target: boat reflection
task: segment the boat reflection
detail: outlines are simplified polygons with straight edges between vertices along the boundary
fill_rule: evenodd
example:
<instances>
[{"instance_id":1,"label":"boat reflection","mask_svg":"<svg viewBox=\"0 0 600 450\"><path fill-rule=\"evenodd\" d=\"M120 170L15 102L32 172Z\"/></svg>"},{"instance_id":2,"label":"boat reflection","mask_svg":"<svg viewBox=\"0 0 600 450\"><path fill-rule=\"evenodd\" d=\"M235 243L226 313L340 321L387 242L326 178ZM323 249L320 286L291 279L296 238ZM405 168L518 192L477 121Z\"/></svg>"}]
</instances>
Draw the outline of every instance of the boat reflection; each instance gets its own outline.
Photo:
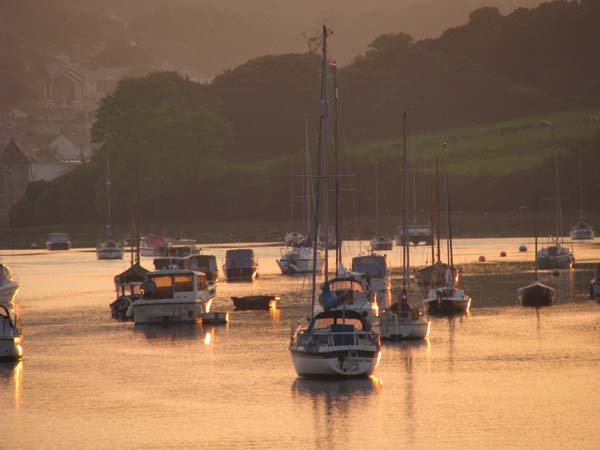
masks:
<instances>
[{"instance_id":1,"label":"boat reflection","mask_svg":"<svg viewBox=\"0 0 600 450\"><path fill-rule=\"evenodd\" d=\"M9 393L9 398L12 391L13 392L15 409L17 410L20 408L23 386L23 361L19 361L17 362L12 362L0 363L0 397L5 398L3 392Z\"/></svg>"},{"instance_id":2,"label":"boat reflection","mask_svg":"<svg viewBox=\"0 0 600 450\"><path fill-rule=\"evenodd\" d=\"M333 396L337 399L351 398L355 395L360 394L368 395L372 393L378 393L384 383L377 377L373 375L367 378L346 379L338 380L307 379L299 378L295 380L292 386L292 391L297 394L310 397L315 400L320 399L330 400Z\"/></svg>"},{"instance_id":3,"label":"boat reflection","mask_svg":"<svg viewBox=\"0 0 600 450\"><path fill-rule=\"evenodd\" d=\"M202 326L197 323L180 323L176 324L163 325L147 324L136 324L133 329L135 333L142 333L146 339L153 340L197 339L204 338L205 335L202 331Z\"/></svg>"}]
</instances>

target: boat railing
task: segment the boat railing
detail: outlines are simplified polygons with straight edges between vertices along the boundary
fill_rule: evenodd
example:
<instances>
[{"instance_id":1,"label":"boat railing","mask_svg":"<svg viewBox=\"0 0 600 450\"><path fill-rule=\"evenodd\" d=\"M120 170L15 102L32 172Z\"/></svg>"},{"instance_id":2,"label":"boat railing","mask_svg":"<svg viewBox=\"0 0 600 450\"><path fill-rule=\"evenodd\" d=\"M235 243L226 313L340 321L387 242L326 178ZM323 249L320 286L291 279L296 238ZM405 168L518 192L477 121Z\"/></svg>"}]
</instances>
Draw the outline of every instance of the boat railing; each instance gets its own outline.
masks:
<instances>
[{"instance_id":1,"label":"boat railing","mask_svg":"<svg viewBox=\"0 0 600 450\"><path fill-rule=\"evenodd\" d=\"M302 332L303 330L298 330L294 336L293 341L300 345L304 345L305 347L317 349L323 346L327 347L346 346L368 346L378 344L378 338L377 334L371 331L360 330L348 331L339 331L319 330L313 331L307 335Z\"/></svg>"}]
</instances>

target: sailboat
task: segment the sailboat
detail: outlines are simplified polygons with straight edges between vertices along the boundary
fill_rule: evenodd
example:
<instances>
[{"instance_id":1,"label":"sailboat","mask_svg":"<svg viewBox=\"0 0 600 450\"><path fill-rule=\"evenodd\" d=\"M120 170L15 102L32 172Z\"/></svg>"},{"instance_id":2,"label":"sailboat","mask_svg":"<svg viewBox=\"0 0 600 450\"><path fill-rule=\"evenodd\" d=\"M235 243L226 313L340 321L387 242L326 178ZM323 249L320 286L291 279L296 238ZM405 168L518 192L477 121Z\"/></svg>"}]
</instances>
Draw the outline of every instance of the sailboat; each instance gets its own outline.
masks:
<instances>
[{"instance_id":1,"label":"sailboat","mask_svg":"<svg viewBox=\"0 0 600 450\"><path fill-rule=\"evenodd\" d=\"M281 257L275 261L283 274L290 274L309 273L313 271L313 267L319 273L323 271L325 264L325 259L323 254L319 249L316 254L316 258L314 257L308 236L310 229L310 211L311 207L310 178L310 160L308 142L308 118L305 114L306 154L306 177L305 184L307 231L307 236L295 241L290 245L294 248L288 250L282 251Z\"/></svg>"},{"instance_id":2,"label":"sailboat","mask_svg":"<svg viewBox=\"0 0 600 450\"><path fill-rule=\"evenodd\" d=\"M448 254L448 266L445 273L445 283L441 286L435 286L430 289L425 301L430 314L445 314L464 313L469 310L471 302L471 297L462 289L458 286L458 279L455 274L453 259L453 252L452 229L448 167L448 160L446 142L443 146L445 157L445 179L448 228L447 250Z\"/></svg>"},{"instance_id":3,"label":"sailboat","mask_svg":"<svg viewBox=\"0 0 600 450\"><path fill-rule=\"evenodd\" d=\"M434 287L443 285L446 281L447 273L450 269L452 278L457 282L460 274L458 269L447 263L442 262L441 255L441 237L440 214L439 181L438 159L436 157L435 166L435 173L433 186L432 190L431 223L435 225L435 239L431 239L431 258L432 264L416 270L415 277L417 281L421 286Z\"/></svg>"},{"instance_id":4,"label":"sailboat","mask_svg":"<svg viewBox=\"0 0 600 450\"><path fill-rule=\"evenodd\" d=\"M106 183L107 191L107 216L106 237L97 244L96 250L97 258L100 259L123 259L123 243L113 239L112 232L111 190L110 159L110 154L108 144L107 146L106 152L107 168L107 179Z\"/></svg>"},{"instance_id":5,"label":"sailboat","mask_svg":"<svg viewBox=\"0 0 600 450\"><path fill-rule=\"evenodd\" d=\"M392 250L393 246L393 239L387 236L379 234L379 175L378 164L376 160L375 165L375 236L371 239L370 244L371 250L374 251Z\"/></svg>"},{"instance_id":6,"label":"sailboat","mask_svg":"<svg viewBox=\"0 0 600 450\"><path fill-rule=\"evenodd\" d=\"M410 265L410 254L408 234L408 227L406 214L407 194L407 173L406 166L407 162L406 151L406 113L404 113L404 135L403 168L403 234L402 238L403 258L403 285L399 301L395 302L381 316L379 325L382 339L421 339L427 337L430 331L430 321L417 306L410 304L408 300L409 269Z\"/></svg>"},{"instance_id":7,"label":"sailboat","mask_svg":"<svg viewBox=\"0 0 600 450\"><path fill-rule=\"evenodd\" d=\"M371 375L380 360L380 350L379 335L372 330L370 325L360 313L346 308L335 308L336 304L331 304L331 296L327 290L328 272L325 268L325 283L322 291L325 310L315 315L317 271L313 269L312 273L310 318L307 323L298 326L292 333L289 348L295 370L300 377L331 377L335 378L364 377ZM317 236L320 223L321 171L321 160L325 156L324 173L324 215L327 216L328 198L328 167L326 161L327 125L328 114L327 91L327 38L331 31L323 25L322 38L321 107L321 122L317 161L317 172L315 182L315 203L313 236ZM317 258L318 244L317 239L313 239L313 258ZM325 259L327 263L327 248L325 248Z\"/></svg>"},{"instance_id":8,"label":"sailboat","mask_svg":"<svg viewBox=\"0 0 600 450\"><path fill-rule=\"evenodd\" d=\"M595 236L593 228L583 220L583 154L580 148L579 157L580 155L579 168L579 216L577 222L570 228L570 236L572 240L593 240Z\"/></svg>"},{"instance_id":9,"label":"sailboat","mask_svg":"<svg viewBox=\"0 0 600 450\"><path fill-rule=\"evenodd\" d=\"M541 269L571 269L574 262L574 256L571 249L563 246L560 238L562 221L561 218L561 202L559 176L558 154L556 152L555 157L555 236L552 244L543 248L536 252L537 262L537 266Z\"/></svg>"},{"instance_id":10,"label":"sailboat","mask_svg":"<svg viewBox=\"0 0 600 450\"><path fill-rule=\"evenodd\" d=\"M517 290L518 297L522 305L528 307L535 307L537 308L546 306L550 306L554 303L555 295L555 289L538 282L538 268L537 257L535 257L535 271L534 282ZM537 255L538 245L538 240L537 231L536 229L535 238L535 250L534 255Z\"/></svg>"}]
</instances>

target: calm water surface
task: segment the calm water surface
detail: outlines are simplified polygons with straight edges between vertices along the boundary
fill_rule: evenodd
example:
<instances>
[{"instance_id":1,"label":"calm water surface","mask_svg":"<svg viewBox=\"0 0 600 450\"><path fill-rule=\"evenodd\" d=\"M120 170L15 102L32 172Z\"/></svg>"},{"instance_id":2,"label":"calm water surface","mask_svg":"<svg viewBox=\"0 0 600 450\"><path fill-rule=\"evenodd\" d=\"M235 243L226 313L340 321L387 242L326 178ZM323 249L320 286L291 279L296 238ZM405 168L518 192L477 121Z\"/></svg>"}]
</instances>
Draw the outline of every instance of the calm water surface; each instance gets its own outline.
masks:
<instances>
[{"instance_id":1,"label":"calm water surface","mask_svg":"<svg viewBox=\"0 0 600 450\"><path fill-rule=\"evenodd\" d=\"M254 245L260 260L260 279L253 284L220 282L214 311L233 310L229 296L277 292L282 298L279 310L268 312L232 312L229 326L139 326L111 321L108 305L114 298L112 276L128 267L128 261L97 261L93 252L1 251L0 259L11 266L22 284L17 298L23 309L26 357L20 364L0 364L0 449L12 449L323 448L438 449L461 448L567 448L600 449L599 413L600 395L600 306L587 298L587 284L600 257L600 241L574 246L578 264L575 270L561 272L558 278L544 272L543 280L559 289L559 304L538 312L517 306L515 290L532 279L532 252L517 253L518 244L532 239L473 239L456 241L456 261L463 266L463 286L474 297L470 316L433 319L430 340L421 343L384 345L381 364L371 379L330 382L297 379L287 348L292 323L306 312L308 280L278 275L275 261L280 248ZM411 256L418 265L431 258L428 249L419 247ZM344 250L347 259L358 252L362 244L353 241ZM217 255L220 265L227 245L204 249ZM398 248L388 255L396 267L400 262ZM487 256L487 263L476 263L479 254ZM508 258L498 257L501 250L508 251ZM144 265L150 268L152 260L143 258Z\"/></svg>"}]
</instances>

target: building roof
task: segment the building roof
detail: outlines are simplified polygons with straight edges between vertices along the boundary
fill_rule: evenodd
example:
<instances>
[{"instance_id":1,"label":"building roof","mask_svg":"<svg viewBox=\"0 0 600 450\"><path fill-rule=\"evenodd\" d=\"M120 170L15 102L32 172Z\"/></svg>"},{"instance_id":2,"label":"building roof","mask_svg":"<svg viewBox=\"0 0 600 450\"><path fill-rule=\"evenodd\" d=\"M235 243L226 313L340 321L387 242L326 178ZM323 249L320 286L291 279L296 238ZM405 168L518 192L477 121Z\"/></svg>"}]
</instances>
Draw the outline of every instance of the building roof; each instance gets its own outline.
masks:
<instances>
[{"instance_id":1,"label":"building roof","mask_svg":"<svg viewBox=\"0 0 600 450\"><path fill-rule=\"evenodd\" d=\"M28 154L28 150L23 150L23 148L17 144L14 140L8 137L0 135L0 163L17 164L30 164L32 159Z\"/></svg>"}]
</instances>

